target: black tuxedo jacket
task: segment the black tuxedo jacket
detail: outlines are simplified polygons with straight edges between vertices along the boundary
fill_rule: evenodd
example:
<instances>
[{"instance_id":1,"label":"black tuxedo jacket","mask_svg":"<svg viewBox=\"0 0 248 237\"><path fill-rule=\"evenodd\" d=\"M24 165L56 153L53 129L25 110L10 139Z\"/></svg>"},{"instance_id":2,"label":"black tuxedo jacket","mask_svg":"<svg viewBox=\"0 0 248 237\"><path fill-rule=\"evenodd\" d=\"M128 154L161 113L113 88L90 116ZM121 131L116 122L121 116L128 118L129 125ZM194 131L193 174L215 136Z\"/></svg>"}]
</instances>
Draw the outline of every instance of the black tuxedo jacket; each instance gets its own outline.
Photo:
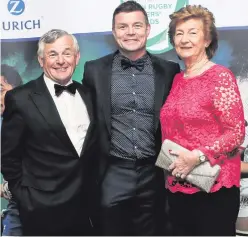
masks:
<instances>
[{"instance_id":1,"label":"black tuxedo jacket","mask_svg":"<svg viewBox=\"0 0 248 237\"><path fill-rule=\"evenodd\" d=\"M53 100L44 82L43 75L41 77L26 84L10 91L6 94L5 101L6 108L3 115L2 130L2 148L1 152L2 158L2 173L4 177L9 183L9 188L13 195L20 205L20 216L24 225L34 225L38 228L52 229L57 228L56 225L62 226L73 221L73 213L79 210L85 201L84 192L87 186L89 169L88 164L94 149L94 117L92 105L92 100L90 94L80 83L74 82L78 84L78 91L86 105L90 120L90 125L84 143L80 158L78 155L65 129ZM80 210L85 214L86 210Z\"/></svg>"},{"instance_id":2,"label":"black tuxedo jacket","mask_svg":"<svg viewBox=\"0 0 248 237\"><path fill-rule=\"evenodd\" d=\"M111 54L96 60L86 62L84 71L84 75L82 83L86 87L92 92L92 95L96 109L98 133L98 143L99 147L98 158L95 167L98 166L97 182L101 182L108 165L108 160L111 137L111 87L112 65L114 54ZM158 155L161 147L161 130L159 120L160 114L160 110L171 88L173 79L176 73L180 71L179 64L161 59L153 55L149 54L152 62L155 76L155 109L154 107L155 115L154 117L155 123L156 151Z\"/></svg>"}]
</instances>

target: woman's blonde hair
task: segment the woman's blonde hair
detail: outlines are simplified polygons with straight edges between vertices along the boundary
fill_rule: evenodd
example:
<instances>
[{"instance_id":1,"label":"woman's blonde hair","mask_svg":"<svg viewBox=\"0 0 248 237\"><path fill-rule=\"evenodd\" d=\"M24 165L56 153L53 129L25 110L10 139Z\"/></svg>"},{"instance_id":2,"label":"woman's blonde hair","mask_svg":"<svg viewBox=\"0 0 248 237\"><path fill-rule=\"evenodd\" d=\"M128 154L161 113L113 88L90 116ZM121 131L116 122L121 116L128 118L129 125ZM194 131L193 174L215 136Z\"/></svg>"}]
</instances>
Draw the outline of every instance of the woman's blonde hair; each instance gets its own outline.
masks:
<instances>
[{"instance_id":1,"label":"woman's blonde hair","mask_svg":"<svg viewBox=\"0 0 248 237\"><path fill-rule=\"evenodd\" d=\"M176 29L177 24L180 22L186 21L190 19L200 19L203 23L205 39L210 41L211 42L206 49L206 53L208 58L211 59L214 55L218 47L218 37L217 30L215 24L215 19L212 12L211 12L206 8L205 8L200 5L187 5L187 6L180 9L169 16L171 20L169 26L169 30L168 34L169 34L170 43L174 46L174 37Z\"/></svg>"}]
</instances>

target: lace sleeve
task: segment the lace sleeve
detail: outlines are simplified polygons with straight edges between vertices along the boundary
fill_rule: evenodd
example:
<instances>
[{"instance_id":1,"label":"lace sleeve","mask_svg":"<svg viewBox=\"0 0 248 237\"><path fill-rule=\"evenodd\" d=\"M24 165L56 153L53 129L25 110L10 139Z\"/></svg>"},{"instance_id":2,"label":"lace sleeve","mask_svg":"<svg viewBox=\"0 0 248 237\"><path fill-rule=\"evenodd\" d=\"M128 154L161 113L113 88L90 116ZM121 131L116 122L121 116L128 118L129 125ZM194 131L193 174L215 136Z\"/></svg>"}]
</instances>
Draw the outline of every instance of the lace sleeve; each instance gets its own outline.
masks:
<instances>
[{"instance_id":1,"label":"lace sleeve","mask_svg":"<svg viewBox=\"0 0 248 237\"><path fill-rule=\"evenodd\" d=\"M243 107L240 95L237 84L236 79L232 73L228 71L225 71L220 73L217 81L215 82L214 89L212 96L213 100L213 112L217 122L220 124L221 134L223 134L219 137L210 139L211 141L211 145L210 143L203 147L198 148L208 157L211 164L213 165L219 162L220 159L225 159L227 154L231 152L242 144L245 134L245 124Z\"/></svg>"}]
</instances>

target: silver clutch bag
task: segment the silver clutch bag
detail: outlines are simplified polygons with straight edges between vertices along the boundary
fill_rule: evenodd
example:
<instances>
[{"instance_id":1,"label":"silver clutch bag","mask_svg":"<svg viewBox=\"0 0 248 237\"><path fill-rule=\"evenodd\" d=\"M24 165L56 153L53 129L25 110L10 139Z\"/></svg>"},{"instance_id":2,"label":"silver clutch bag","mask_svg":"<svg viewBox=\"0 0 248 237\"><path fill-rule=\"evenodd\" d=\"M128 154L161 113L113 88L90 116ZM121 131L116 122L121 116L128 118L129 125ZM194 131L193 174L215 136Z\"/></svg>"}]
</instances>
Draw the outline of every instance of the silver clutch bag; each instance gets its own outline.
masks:
<instances>
[{"instance_id":1,"label":"silver clutch bag","mask_svg":"<svg viewBox=\"0 0 248 237\"><path fill-rule=\"evenodd\" d=\"M190 183L207 192L210 192L211 188L213 185L219 174L221 167L218 165L211 166L209 162L207 161L203 163L202 163L194 168L186 177L185 179ZM185 148L170 140L166 139L163 143L161 149L161 150L157 159L155 165L168 171L169 171L169 166L178 158L174 155L171 155L169 151L171 150L178 151L190 151Z\"/></svg>"}]
</instances>

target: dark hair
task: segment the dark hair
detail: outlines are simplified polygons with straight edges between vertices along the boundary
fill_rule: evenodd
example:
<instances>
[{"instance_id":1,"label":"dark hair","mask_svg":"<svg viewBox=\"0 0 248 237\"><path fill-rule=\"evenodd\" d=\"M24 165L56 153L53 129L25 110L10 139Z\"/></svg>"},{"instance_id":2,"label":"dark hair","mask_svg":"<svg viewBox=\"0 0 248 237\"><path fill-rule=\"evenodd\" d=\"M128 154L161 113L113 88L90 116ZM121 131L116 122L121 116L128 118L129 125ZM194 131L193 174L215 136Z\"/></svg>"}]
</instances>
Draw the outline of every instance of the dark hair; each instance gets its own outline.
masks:
<instances>
[{"instance_id":1,"label":"dark hair","mask_svg":"<svg viewBox=\"0 0 248 237\"><path fill-rule=\"evenodd\" d=\"M206 46L206 52L208 59L211 59L214 55L218 47L218 37L217 30L215 24L215 19L212 12L211 12L206 8L205 8L200 5L186 5L188 6L184 7L170 15L170 19L171 19L169 26L169 30L168 32L170 40L170 42L174 47L174 38L177 24L180 22L186 21L190 19L200 19L203 23L205 37L206 39L211 41L211 42L207 48Z\"/></svg>"},{"instance_id":2,"label":"dark hair","mask_svg":"<svg viewBox=\"0 0 248 237\"><path fill-rule=\"evenodd\" d=\"M5 64L1 64L1 76L3 76L8 83L14 87L24 84L22 82L22 79L18 72L14 68L10 66Z\"/></svg>"},{"instance_id":3,"label":"dark hair","mask_svg":"<svg viewBox=\"0 0 248 237\"><path fill-rule=\"evenodd\" d=\"M145 18L145 21L148 26L149 23L147 14L145 10L140 4L135 1L130 0L122 3L116 8L113 14L112 23L112 28L114 28L115 22L115 16L120 13L123 12L130 13L128 12L140 11L144 14Z\"/></svg>"}]
</instances>

